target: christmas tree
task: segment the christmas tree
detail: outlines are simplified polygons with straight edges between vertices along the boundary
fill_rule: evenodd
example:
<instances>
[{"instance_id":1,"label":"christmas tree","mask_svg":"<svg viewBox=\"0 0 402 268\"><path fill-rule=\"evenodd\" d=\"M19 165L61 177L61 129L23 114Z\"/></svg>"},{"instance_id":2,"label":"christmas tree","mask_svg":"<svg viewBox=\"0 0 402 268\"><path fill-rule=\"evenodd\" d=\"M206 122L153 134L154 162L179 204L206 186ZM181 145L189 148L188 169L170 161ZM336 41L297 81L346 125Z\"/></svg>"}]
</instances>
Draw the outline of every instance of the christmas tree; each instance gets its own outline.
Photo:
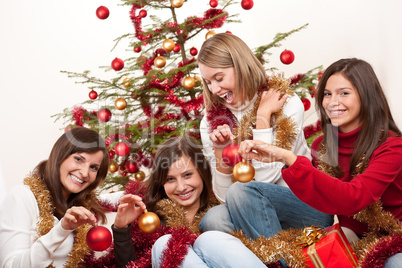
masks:
<instances>
[{"instance_id":1,"label":"christmas tree","mask_svg":"<svg viewBox=\"0 0 402 268\"><path fill-rule=\"evenodd\" d=\"M123 187L129 179L144 180L146 168L152 167L152 160L158 146L168 138L186 133L200 140L199 124L204 112L201 80L197 75L196 58L198 51L196 46L188 47L189 41L199 35L204 35L206 39L212 37L225 23L239 23L239 14L233 14L229 12L231 6L240 4L244 10L250 10L254 4L252 0L243 0L239 3L232 0L214 0L205 0L207 9L200 15L188 15L184 21L178 21L177 16L181 6L192 1L176 0L121 0L127 8L133 25L133 32L116 38L116 46L122 39L129 39L133 56L126 59L114 58L107 71L115 72L115 77L106 80L90 76L89 70L82 73L64 72L70 77L76 79L80 83L89 84L89 99L72 109L67 109L55 116L57 120L64 119L67 125L66 129L77 126L84 126L96 130L105 138L109 151L110 160L109 175L104 185L106 189L116 186ZM305 106L305 110L309 109L310 103L307 94L314 96L314 88L321 66L302 74L297 74L290 78L290 86L301 98ZM272 42L254 49L255 55L266 68L268 74L281 70L269 65L269 49L280 46L280 42L292 34L305 28L307 24L285 33L277 33ZM295 58L291 50L284 50L280 56L283 64L291 64ZM109 12L107 7L101 6L95 11L99 19L107 19ZM151 13L157 10L171 14L166 21ZM308 133L311 137L317 130L313 125ZM153 22L143 26L144 18ZM97 109L89 109L94 103Z\"/></svg>"}]
</instances>

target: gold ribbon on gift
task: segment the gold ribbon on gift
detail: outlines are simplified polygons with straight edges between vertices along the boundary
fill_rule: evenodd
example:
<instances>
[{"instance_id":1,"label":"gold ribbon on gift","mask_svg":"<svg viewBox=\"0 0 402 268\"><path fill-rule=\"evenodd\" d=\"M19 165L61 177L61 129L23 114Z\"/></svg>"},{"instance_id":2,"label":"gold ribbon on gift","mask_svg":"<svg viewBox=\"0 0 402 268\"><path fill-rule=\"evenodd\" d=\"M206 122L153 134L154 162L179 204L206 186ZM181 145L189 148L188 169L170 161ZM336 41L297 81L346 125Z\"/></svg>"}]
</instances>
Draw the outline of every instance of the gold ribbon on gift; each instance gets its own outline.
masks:
<instances>
[{"instance_id":1,"label":"gold ribbon on gift","mask_svg":"<svg viewBox=\"0 0 402 268\"><path fill-rule=\"evenodd\" d=\"M326 232L320 228L316 226L312 226L310 227L305 227L300 236L296 237L296 241L294 241L294 245L296 246L300 246L304 248L313 244L319 241L322 237L326 236Z\"/></svg>"}]
</instances>

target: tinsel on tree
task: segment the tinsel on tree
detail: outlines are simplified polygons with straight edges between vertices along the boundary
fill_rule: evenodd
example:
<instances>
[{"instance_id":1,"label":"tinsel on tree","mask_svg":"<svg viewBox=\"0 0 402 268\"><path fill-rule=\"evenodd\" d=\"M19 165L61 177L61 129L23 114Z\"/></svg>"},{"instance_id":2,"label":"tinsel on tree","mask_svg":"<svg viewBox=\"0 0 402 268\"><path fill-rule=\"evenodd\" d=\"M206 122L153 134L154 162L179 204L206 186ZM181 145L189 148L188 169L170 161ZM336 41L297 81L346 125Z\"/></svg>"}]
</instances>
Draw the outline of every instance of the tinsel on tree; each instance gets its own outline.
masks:
<instances>
[{"instance_id":1,"label":"tinsel on tree","mask_svg":"<svg viewBox=\"0 0 402 268\"><path fill-rule=\"evenodd\" d=\"M77 126L83 126L96 130L105 138L109 151L110 160L109 175L104 185L105 189L115 186L123 187L130 179L143 180L145 176L143 171L152 166L152 159L159 145L168 138L186 133L200 140L199 125L204 113L201 79L197 75L196 57L201 43L196 46L188 46L190 40L199 35L211 38L224 24L240 22L238 18L242 14L230 14L230 6L241 5L244 10L251 9L254 1L212 0L122 0L133 24L133 31L116 39L117 43L123 39L129 39L133 57L123 59L117 58L112 61L108 70L116 74L114 78L106 80L91 76L89 70L82 73L64 72L81 83L89 85L89 98L80 105L56 115L56 120L65 120L68 129ZM290 78L292 89L301 97L306 110L311 106L307 94L314 98L314 87L318 79L321 66L302 74L297 74ZM276 47L288 36L305 28L307 24L285 33L277 33L272 42L254 49L256 56L266 68L268 75L272 72L280 72L280 68L269 66L270 49ZM177 15L182 5L193 1L205 1L205 12L195 15L189 14L184 21L178 21ZM290 64L294 58L293 52L285 50L280 60L285 64ZM109 14L108 7L100 6L96 12L99 19L106 19ZM157 10L162 10L164 15L171 14L165 21L151 13ZM153 21L145 26L144 21ZM99 109L91 110L87 107L95 107Z\"/></svg>"}]
</instances>

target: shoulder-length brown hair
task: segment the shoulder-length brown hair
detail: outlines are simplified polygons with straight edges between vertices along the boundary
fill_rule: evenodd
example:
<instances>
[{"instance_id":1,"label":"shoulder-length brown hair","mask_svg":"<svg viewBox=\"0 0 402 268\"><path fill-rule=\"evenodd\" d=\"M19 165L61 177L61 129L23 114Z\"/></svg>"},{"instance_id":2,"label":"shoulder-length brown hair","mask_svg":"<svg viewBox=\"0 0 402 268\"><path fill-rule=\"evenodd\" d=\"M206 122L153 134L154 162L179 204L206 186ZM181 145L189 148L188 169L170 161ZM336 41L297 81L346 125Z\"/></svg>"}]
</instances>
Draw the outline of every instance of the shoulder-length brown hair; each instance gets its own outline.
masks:
<instances>
[{"instance_id":1,"label":"shoulder-length brown hair","mask_svg":"<svg viewBox=\"0 0 402 268\"><path fill-rule=\"evenodd\" d=\"M48 159L38 164L33 173L36 176L44 179L53 199L55 210L54 214L59 220L63 217L67 209L73 206L83 206L88 207L98 216L103 223L106 219L102 206L98 202L95 196L95 191L100 184L105 180L108 170L109 157L105 142L96 131L83 127L76 127L64 133L55 143L51 151ZM60 179L60 167L63 161L67 159L71 154L78 153L94 153L99 151L103 151L103 158L96 177L95 181L84 190L76 194L71 194L66 204L63 198L62 190L63 186Z\"/></svg>"},{"instance_id":2,"label":"shoulder-length brown hair","mask_svg":"<svg viewBox=\"0 0 402 268\"><path fill-rule=\"evenodd\" d=\"M262 86L267 84L267 79L265 70L263 66L243 40L233 34L225 33L219 33L205 41L202 46L198 55L198 62L212 68L226 68L233 67L235 72L235 93L240 96L242 96L244 100L251 100L255 95L258 89ZM218 104L222 102L222 99L212 94L209 89L204 79L203 80L203 90L204 104L207 111Z\"/></svg>"},{"instance_id":3,"label":"shoulder-length brown hair","mask_svg":"<svg viewBox=\"0 0 402 268\"><path fill-rule=\"evenodd\" d=\"M385 95L378 79L373 69L370 64L363 60L354 58L349 58L336 61L325 70L317 87L316 107L320 114L322 127L324 134L324 139L323 141L327 148L327 156L330 163L335 168L335 172L338 177L342 172L337 162L337 146L338 146L336 133L337 129L331 125L331 121L325 112L322 102L324 97L324 92L328 79L335 74L342 74L357 90L361 103L361 108L358 116L361 123L361 131L354 151L352 155L349 171L353 175L356 166L364 154L365 156L363 164L367 164L374 150L387 139L389 130L401 137L401 132L395 123L393 118Z\"/></svg>"},{"instance_id":4,"label":"shoulder-length brown hair","mask_svg":"<svg viewBox=\"0 0 402 268\"><path fill-rule=\"evenodd\" d=\"M149 178L146 182L146 188L147 210L155 212L156 203L163 199L168 198L164 189L164 185L166 182L169 169L171 165L182 157L187 156L192 161L203 182L203 190L200 197L200 205L199 212L206 208L209 204L212 193L212 177L209 164L200 148L200 146L195 139L188 135L182 135L184 136L170 138L159 146L154 159L154 164Z\"/></svg>"}]
</instances>

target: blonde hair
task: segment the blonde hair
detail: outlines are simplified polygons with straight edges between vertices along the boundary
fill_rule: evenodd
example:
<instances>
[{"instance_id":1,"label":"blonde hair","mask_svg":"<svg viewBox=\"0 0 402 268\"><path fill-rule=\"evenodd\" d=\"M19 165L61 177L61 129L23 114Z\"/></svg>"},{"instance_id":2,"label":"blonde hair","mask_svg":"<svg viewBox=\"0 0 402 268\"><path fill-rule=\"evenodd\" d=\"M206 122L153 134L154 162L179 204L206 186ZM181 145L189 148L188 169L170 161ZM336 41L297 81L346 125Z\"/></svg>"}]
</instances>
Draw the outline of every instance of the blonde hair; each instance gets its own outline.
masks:
<instances>
[{"instance_id":1,"label":"blonde hair","mask_svg":"<svg viewBox=\"0 0 402 268\"><path fill-rule=\"evenodd\" d=\"M235 72L235 94L242 96L243 100L251 100L255 95L257 91L261 86L266 85L267 81L265 70L263 66L243 40L233 34L225 33L221 33L215 35L204 42L200 50L198 57L198 63L201 63L211 68L228 68L233 67ZM222 102L222 99L214 95L209 89L204 79L203 79L203 88L204 104L207 111L211 109L214 106Z\"/></svg>"}]
</instances>

